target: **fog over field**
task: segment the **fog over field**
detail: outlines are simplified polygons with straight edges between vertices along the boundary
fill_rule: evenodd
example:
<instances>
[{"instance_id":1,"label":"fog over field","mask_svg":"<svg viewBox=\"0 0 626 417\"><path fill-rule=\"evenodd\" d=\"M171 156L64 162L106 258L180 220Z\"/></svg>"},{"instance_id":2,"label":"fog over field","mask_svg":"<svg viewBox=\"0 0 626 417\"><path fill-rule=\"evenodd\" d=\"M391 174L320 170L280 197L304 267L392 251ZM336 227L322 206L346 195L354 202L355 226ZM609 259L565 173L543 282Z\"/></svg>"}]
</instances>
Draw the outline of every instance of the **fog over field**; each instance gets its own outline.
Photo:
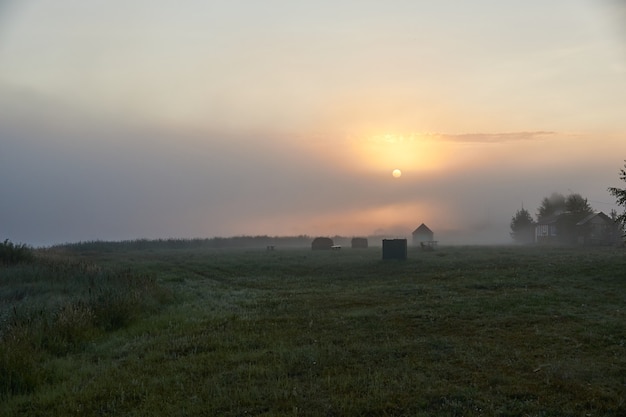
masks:
<instances>
[{"instance_id":1,"label":"fog over field","mask_svg":"<svg viewBox=\"0 0 626 417\"><path fill-rule=\"evenodd\" d=\"M310 3L281 1L190 1L183 3L133 0L120 4L102 1L8 1L0 2L0 238L39 246L83 240L120 240L140 238L183 238L246 235L372 235L406 236L423 222L427 224L441 243L508 243L510 219L522 205L534 215L543 198L554 192L582 194L597 211L619 210L606 187L621 186L618 173L626 158L626 10L623 2L570 0L514 2L474 1L321 1Z\"/></svg>"}]
</instances>

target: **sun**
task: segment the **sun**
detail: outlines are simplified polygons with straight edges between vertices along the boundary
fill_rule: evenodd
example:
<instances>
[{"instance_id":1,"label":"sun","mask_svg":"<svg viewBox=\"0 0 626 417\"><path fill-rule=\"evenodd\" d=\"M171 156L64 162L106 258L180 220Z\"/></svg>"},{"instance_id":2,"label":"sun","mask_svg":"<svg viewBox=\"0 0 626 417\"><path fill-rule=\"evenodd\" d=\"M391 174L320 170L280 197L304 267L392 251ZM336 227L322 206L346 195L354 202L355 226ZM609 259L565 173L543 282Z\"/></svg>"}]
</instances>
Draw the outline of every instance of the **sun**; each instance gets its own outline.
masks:
<instances>
[{"instance_id":1,"label":"sun","mask_svg":"<svg viewBox=\"0 0 626 417\"><path fill-rule=\"evenodd\" d=\"M385 133L379 134L364 134L350 136L350 144L357 157L353 159L359 165L364 168L379 173L392 173L392 178L400 179L403 173L401 169L408 169L412 173L434 171L441 169L444 164L444 154L446 150L444 142L435 134L422 134L418 133L400 134ZM397 173L393 172L397 169Z\"/></svg>"}]
</instances>

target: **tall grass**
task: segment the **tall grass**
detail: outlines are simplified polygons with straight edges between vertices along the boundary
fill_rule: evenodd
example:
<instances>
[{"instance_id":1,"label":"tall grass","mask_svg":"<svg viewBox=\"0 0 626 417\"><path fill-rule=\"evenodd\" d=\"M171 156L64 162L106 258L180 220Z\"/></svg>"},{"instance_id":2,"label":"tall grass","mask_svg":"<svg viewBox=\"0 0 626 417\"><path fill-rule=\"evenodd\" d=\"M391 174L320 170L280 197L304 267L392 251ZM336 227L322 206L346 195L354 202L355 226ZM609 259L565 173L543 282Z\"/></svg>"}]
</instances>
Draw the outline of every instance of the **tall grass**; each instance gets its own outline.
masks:
<instances>
[{"instance_id":1,"label":"tall grass","mask_svg":"<svg viewBox=\"0 0 626 417\"><path fill-rule=\"evenodd\" d=\"M32 262L34 259L33 251L31 247L25 244L16 244L6 239L4 242L0 243L0 265L15 265L15 264Z\"/></svg>"},{"instance_id":2,"label":"tall grass","mask_svg":"<svg viewBox=\"0 0 626 417\"><path fill-rule=\"evenodd\" d=\"M183 239L170 238L168 239L140 239L121 241L88 241L58 245L55 247L78 253L90 251L105 252L113 252L117 253L130 251L153 250L190 250L202 248L206 249L229 248L248 248L252 247L263 248L269 245L279 245L283 247L309 247L313 239L305 235L286 237L260 235L262 236L237 236L225 238L224 237ZM344 240L349 238L340 238Z\"/></svg>"},{"instance_id":3,"label":"tall grass","mask_svg":"<svg viewBox=\"0 0 626 417\"><path fill-rule=\"evenodd\" d=\"M103 269L91 263L61 258L48 254L27 265L16 265L0 268L0 397L32 392L36 387L46 382L49 376L38 364L46 357L61 356L80 351L91 341L105 333L124 327L141 315L156 310L160 304L167 300L168 292L157 284L153 276L126 270Z\"/></svg>"}]
</instances>

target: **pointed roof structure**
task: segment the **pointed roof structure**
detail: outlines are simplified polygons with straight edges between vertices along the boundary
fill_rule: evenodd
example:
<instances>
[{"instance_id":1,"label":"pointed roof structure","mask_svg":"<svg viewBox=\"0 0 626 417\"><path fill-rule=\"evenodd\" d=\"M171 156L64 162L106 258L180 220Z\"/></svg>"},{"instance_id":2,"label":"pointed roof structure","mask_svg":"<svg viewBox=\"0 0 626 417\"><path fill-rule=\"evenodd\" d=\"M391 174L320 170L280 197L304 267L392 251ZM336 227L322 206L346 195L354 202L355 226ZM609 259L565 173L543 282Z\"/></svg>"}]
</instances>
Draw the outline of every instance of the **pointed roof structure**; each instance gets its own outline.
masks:
<instances>
[{"instance_id":1,"label":"pointed roof structure","mask_svg":"<svg viewBox=\"0 0 626 417\"><path fill-rule=\"evenodd\" d=\"M576 222L576 226L581 226L587 223L591 220L596 217L600 217L601 218L606 222L610 224L613 220L603 212L595 212L590 214L581 220L577 223Z\"/></svg>"},{"instance_id":2,"label":"pointed roof structure","mask_svg":"<svg viewBox=\"0 0 626 417\"><path fill-rule=\"evenodd\" d=\"M412 232L412 234L424 234L426 233L431 234L433 233L431 229L427 227L423 222L421 225Z\"/></svg>"}]
</instances>

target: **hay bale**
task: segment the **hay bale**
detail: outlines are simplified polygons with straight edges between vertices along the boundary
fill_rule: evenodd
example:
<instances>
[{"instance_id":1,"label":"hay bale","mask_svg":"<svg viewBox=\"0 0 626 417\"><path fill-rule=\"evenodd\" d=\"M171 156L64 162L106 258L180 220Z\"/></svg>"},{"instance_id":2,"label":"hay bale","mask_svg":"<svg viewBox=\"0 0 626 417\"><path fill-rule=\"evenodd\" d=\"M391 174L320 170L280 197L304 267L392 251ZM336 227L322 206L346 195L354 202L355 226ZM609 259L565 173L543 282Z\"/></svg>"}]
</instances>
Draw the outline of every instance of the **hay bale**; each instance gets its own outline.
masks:
<instances>
[{"instance_id":1,"label":"hay bale","mask_svg":"<svg viewBox=\"0 0 626 417\"><path fill-rule=\"evenodd\" d=\"M312 250L331 250L334 244L332 239L327 237L318 237L313 240L312 245Z\"/></svg>"},{"instance_id":2,"label":"hay bale","mask_svg":"<svg viewBox=\"0 0 626 417\"><path fill-rule=\"evenodd\" d=\"M351 247L354 249L364 249L368 248L368 239L366 238L354 237L356 238L352 238L351 243Z\"/></svg>"}]
</instances>

